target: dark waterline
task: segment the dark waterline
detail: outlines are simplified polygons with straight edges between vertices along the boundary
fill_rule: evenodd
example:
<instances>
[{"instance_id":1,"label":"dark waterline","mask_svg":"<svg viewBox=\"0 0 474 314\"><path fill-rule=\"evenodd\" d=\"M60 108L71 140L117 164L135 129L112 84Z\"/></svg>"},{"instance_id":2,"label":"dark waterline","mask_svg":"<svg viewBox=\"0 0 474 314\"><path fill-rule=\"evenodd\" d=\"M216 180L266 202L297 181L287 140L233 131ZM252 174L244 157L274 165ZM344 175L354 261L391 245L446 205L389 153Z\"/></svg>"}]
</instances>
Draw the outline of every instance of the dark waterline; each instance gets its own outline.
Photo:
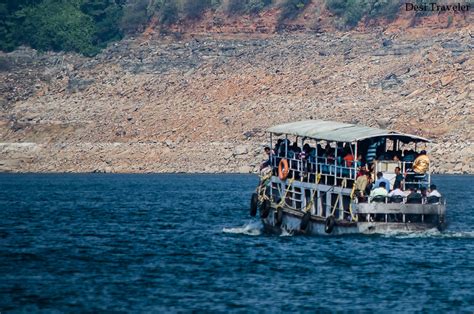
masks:
<instances>
[{"instance_id":1,"label":"dark waterline","mask_svg":"<svg viewBox=\"0 0 474 314\"><path fill-rule=\"evenodd\" d=\"M251 175L190 175L186 174L140 175L68 174L0 174L0 312L67 312L100 311L153 312L184 312L199 310L225 312L303 312L326 311L426 312L474 312L474 247L473 176L435 176L434 180L448 199L448 229L445 233L429 232L424 234L328 237L278 236L261 234L259 220L248 218L249 199L258 179Z\"/></svg>"}]
</instances>

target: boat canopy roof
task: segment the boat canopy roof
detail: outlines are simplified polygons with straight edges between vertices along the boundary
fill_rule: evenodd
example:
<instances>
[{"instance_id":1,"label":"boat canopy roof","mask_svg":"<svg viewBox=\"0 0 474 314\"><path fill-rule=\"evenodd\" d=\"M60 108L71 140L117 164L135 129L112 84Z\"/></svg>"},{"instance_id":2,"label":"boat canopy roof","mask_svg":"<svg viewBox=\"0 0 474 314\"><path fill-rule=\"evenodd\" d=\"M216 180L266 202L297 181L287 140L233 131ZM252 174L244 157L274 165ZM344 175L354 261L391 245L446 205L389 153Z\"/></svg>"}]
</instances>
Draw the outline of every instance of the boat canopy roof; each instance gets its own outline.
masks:
<instances>
[{"instance_id":1,"label":"boat canopy roof","mask_svg":"<svg viewBox=\"0 0 474 314\"><path fill-rule=\"evenodd\" d=\"M268 132L276 134L285 134L311 138L321 140L340 142L354 142L372 138L384 138L397 139L405 143L412 142L431 142L431 140L415 135L401 133L389 130L332 121L318 120L306 120L303 121L287 123L274 126L268 129Z\"/></svg>"}]
</instances>

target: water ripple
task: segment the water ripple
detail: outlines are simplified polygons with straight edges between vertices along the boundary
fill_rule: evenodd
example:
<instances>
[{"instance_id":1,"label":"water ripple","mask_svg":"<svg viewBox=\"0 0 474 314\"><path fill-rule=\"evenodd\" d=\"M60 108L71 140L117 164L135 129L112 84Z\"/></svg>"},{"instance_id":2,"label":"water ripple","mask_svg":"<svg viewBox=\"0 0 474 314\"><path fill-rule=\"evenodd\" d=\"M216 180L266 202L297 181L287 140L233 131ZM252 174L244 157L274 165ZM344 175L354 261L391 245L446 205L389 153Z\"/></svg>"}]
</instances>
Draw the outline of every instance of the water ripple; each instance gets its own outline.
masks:
<instances>
[{"instance_id":1,"label":"water ripple","mask_svg":"<svg viewBox=\"0 0 474 314\"><path fill-rule=\"evenodd\" d=\"M21 175L1 174L0 182L0 312L281 312L474 312L474 249L472 176L434 176L442 192L448 195L448 230L441 233L435 230L418 233L396 233L366 236L310 237L284 232L279 236L265 234L259 218L250 219L248 212L249 199L257 180L251 175Z\"/></svg>"}]
</instances>

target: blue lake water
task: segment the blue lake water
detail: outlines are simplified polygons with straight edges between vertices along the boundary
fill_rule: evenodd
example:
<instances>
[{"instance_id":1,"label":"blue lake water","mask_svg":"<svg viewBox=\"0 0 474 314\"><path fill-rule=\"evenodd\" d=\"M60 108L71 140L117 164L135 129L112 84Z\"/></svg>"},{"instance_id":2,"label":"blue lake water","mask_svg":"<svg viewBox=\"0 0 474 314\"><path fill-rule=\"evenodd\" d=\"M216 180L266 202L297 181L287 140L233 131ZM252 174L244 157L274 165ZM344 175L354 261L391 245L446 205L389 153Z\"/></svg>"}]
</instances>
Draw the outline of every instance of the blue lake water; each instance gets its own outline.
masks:
<instances>
[{"instance_id":1,"label":"blue lake water","mask_svg":"<svg viewBox=\"0 0 474 314\"><path fill-rule=\"evenodd\" d=\"M421 234L324 237L262 235L258 219L251 219L248 214L249 200L258 178L251 175L114 175L94 174L74 175L0 174L0 312L85 312L112 311L135 312L180 312L203 311L226 312L303 312L356 311L395 312L474 312L474 176L434 176L439 189L448 199L448 229L445 233L429 232Z\"/></svg>"}]
</instances>

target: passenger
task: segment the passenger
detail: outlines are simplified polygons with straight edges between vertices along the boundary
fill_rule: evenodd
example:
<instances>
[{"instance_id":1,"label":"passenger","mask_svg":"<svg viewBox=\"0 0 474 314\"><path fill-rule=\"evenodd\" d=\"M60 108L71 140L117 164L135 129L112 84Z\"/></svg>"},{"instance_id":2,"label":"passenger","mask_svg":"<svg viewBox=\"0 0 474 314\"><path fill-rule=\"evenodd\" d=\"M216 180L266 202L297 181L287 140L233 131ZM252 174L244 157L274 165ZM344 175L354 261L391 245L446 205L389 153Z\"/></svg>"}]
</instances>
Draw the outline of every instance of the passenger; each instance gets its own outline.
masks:
<instances>
[{"instance_id":1,"label":"passenger","mask_svg":"<svg viewBox=\"0 0 474 314\"><path fill-rule=\"evenodd\" d=\"M305 145L304 143L303 150L307 155L309 155L311 148L309 144L307 142Z\"/></svg>"},{"instance_id":2,"label":"passenger","mask_svg":"<svg viewBox=\"0 0 474 314\"><path fill-rule=\"evenodd\" d=\"M299 154L301 152L301 148L298 145L296 141L295 141L292 146L291 148L295 155L295 156Z\"/></svg>"},{"instance_id":3,"label":"passenger","mask_svg":"<svg viewBox=\"0 0 474 314\"><path fill-rule=\"evenodd\" d=\"M421 203L422 201L422 195L416 191L416 190L413 186L410 188L410 192L407 196L407 203Z\"/></svg>"},{"instance_id":4,"label":"passenger","mask_svg":"<svg viewBox=\"0 0 474 314\"><path fill-rule=\"evenodd\" d=\"M317 162L316 161L316 150L315 148L311 148L310 150L309 157L309 161L313 163Z\"/></svg>"},{"instance_id":5,"label":"passenger","mask_svg":"<svg viewBox=\"0 0 474 314\"><path fill-rule=\"evenodd\" d=\"M280 145L282 144L283 140L284 139L278 139L273 150L274 150L275 153L278 153L279 151Z\"/></svg>"},{"instance_id":6,"label":"passenger","mask_svg":"<svg viewBox=\"0 0 474 314\"><path fill-rule=\"evenodd\" d=\"M301 160L306 160L306 159L308 155L305 149L303 149L296 157Z\"/></svg>"},{"instance_id":7,"label":"passenger","mask_svg":"<svg viewBox=\"0 0 474 314\"><path fill-rule=\"evenodd\" d=\"M343 154L343 145L345 144L341 143L337 143L336 141L336 146L337 154L338 156L342 156Z\"/></svg>"},{"instance_id":8,"label":"passenger","mask_svg":"<svg viewBox=\"0 0 474 314\"><path fill-rule=\"evenodd\" d=\"M418 174L424 174L429 170L429 166L430 162L425 150L421 150L420 154L415 160L413 164L413 171Z\"/></svg>"},{"instance_id":9,"label":"passenger","mask_svg":"<svg viewBox=\"0 0 474 314\"><path fill-rule=\"evenodd\" d=\"M270 166L271 162L271 151L270 147L266 146L264 149L264 151L267 156L267 160L261 163L260 167L260 171L261 170L269 166Z\"/></svg>"},{"instance_id":10,"label":"passenger","mask_svg":"<svg viewBox=\"0 0 474 314\"><path fill-rule=\"evenodd\" d=\"M370 195L371 199L372 199L377 196L381 196L385 197L389 195L388 194L386 187L386 183L384 182L380 182L379 187L376 188L371 191Z\"/></svg>"},{"instance_id":11,"label":"passenger","mask_svg":"<svg viewBox=\"0 0 474 314\"><path fill-rule=\"evenodd\" d=\"M396 151L395 151L393 156L393 160L398 162L402 160L402 151L400 150Z\"/></svg>"},{"instance_id":12,"label":"passenger","mask_svg":"<svg viewBox=\"0 0 474 314\"><path fill-rule=\"evenodd\" d=\"M354 157L352 153L349 151L344 157L344 159L346 167L352 167L353 161L354 161Z\"/></svg>"},{"instance_id":13,"label":"passenger","mask_svg":"<svg viewBox=\"0 0 474 314\"><path fill-rule=\"evenodd\" d=\"M321 144L318 143L317 146L317 151L318 157L322 157L324 152L324 150L322 148Z\"/></svg>"},{"instance_id":14,"label":"passenger","mask_svg":"<svg viewBox=\"0 0 474 314\"><path fill-rule=\"evenodd\" d=\"M426 198L427 196L427 191L426 187L421 187L420 190L420 192L423 198Z\"/></svg>"},{"instance_id":15,"label":"passenger","mask_svg":"<svg viewBox=\"0 0 474 314\"><path fill-rule=\"evenodd\" d=\"M328 142L325 147L322 157L328 158L328 157L332 155L332 149L329 143L330 142Z\"/></svg>"},{"instance_id":16,"label":"passenger","mask_svg":"<svg viewBox=\"0 0 474 314\"><path fill-rule=\"evenodd\" d=\"M357 171L356 178L357 178L361 176L366 175L367 170L365 166L362 166L358 168L358 173Z\"/></svg>"},{"instance_id":17,"label":"passenger","mask_svg":"<svg viewBox=\"0 0 474 314\"><path fill-rule=\"evenodd\" d=\"M428 197L433 196L437 197L441 197L441 195L437 190L437 189L436 185L432 184L430 187L430 191L428 195Z\"/></svg>"},{"instance_id":18,"label":"passenger","mask_svg":"<svg viewBox=\"0 0 474 314\"><path fill-rule=\"evenodd\" d=\"M368 181L367 186L365 192L366 195L370 195L370 194L372 190L374 185L373 182L372 173L369 171L367 171L367 175Z\"/></svg>"},{"instance_id":19,"label":"passenger","mask_svg":"<svg viewBox=\"0 0 474 314\"><path fill-rule=\"evenodd\" d=\"M401 173L401 171L400 167L396 167L395 170L395 178L394 187L397 186L402 186L402 183L404 179L404 177Z\"/></svg>"},{"instance_id":20,"label":"passenger","mask_svg":"<svg viewBox=\"0 0 474 314\"><path fill-rule=\"evenodd\" d=\"M356 165L357 167L361 167L364 166L364 162L363 161L362 156L360 153L357 158Z\"/></svg>"},{"instance_id":21,"label":"passenger","mask_svg":"<svg viewBox=\"0 0 474 314\"><path fill-rule=\"evenodd\" d=\"M316 170L315 164L316 162L316 150L315 148L311 148L308 157L307 156L309 163L310 161L309 167L308 167L310 172L315 172Z\"/></svg>"},{"instance_id":22,"label":"passenger","mask_svg":"<svg viewBox=\"0 0 474 314\"><path fill-rule=\"evenodd\" d=\"M381 172L377 172L377 180L375 181L374 188L377 188L381 186L381 183L384 183L384 187L386 188L387 192L390 190L390 183L387 179L383 177L383 173Z\"/></svg>"},{"instance_id":23,"label":"passenger","mask_svg":"<svg viewBox=\"0 0 474 314\"><path fill-rule=\"evenodd\" d=\"M287 146L290 147L289 142L288 140L282 140L282 141L279 146L278 151L278 153L277 151L279 157L285 157L286 155L286 150Z\"/></svg>"},{"instance_id":24,"label":"passenger","mask_svg":"<svg viewBox=\"0 0 474 314\"><path fill-rule=\"evenodd\" d=\"M358 196L359 201L365 201L366 189L369 182L370 175L367 171L363 171L362 175L357 178L354 184L354 194L357 198Z\"/></svg>"},{"instance_id":25,"label":"passenger","mask_svg":"<svg viewBox=\"0 0 474 314\"><path fill-rule=\"evenodd\" d=\"M288 145L288 150L287 155L289 159L293 159L295 157L295 153L293 149L294 146L296 142L292 145L291 146L289 142Z\"/></svg>"},{"instance_id":26,"label":"passenger","mask_svg":"<svg viewBox=\"0 0 474 314\"><path fill-rule=\"evenodd\" d=\"M329 164L333 164L335 159L334 156L334 152L335 150L330 146L329 142L328 142L324 150L323 157L327 159L326 160L325 163Z\"/></svg>"},{"instance_id":27,"label":"passenger","mask_svg":"<svg viewBox=\"0 0 474 314\"><path fill-rule=\"evenodd\" d=\"M396 196L400 196L405 197L406 195L406 193L401 189L401 185L394 184L394 190L393 190L389 193L388 194L389 197Z\"/></svg>"}]
</instances>

